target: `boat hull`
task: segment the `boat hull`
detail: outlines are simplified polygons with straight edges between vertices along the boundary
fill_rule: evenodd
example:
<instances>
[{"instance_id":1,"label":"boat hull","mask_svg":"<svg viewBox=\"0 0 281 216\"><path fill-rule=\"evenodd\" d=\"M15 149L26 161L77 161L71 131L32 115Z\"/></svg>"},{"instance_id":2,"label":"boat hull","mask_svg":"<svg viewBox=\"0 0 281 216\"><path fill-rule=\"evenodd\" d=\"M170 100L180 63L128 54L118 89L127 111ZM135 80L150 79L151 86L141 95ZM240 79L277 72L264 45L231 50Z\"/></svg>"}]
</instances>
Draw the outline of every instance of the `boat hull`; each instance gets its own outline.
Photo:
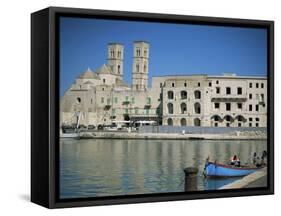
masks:
<instances>
[{"instance_id":1,"label":"boat hull","mask_svg":"<svg viewBox=\"0 0 281 216\"><path fill-rule=\"evenodd\" d=\"M255 168L237 167L224 165L208 162L205 166L205 175L208 177L240 177L248 175L258 170L260 168Z\"/></svg>"}]
</instances>

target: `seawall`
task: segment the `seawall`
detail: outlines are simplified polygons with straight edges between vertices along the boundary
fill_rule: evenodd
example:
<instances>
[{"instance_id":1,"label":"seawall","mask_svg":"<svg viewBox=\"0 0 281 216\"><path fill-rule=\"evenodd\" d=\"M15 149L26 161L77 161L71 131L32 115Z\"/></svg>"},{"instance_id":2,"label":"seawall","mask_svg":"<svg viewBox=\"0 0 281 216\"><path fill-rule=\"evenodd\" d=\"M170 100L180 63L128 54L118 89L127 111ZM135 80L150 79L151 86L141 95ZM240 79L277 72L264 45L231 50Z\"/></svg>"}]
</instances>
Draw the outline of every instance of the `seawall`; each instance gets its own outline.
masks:
<instances>
[{"instance_id":1,"label":"seawall","mask_svg":"<svg viewBox=\"0 0 281 216\"><path fill-rule=\"evenodd\" d=\"M152 133L124 132L102 131L104 132L80 132L79 134L79 138L84 139L161 139L184 140L201 139L212 140L258 140L267 139L267 138L266 134L243 134L239 133L227 134L191 134L181 133L183 134L177 133Z\"/></svg>"}]
</instances>

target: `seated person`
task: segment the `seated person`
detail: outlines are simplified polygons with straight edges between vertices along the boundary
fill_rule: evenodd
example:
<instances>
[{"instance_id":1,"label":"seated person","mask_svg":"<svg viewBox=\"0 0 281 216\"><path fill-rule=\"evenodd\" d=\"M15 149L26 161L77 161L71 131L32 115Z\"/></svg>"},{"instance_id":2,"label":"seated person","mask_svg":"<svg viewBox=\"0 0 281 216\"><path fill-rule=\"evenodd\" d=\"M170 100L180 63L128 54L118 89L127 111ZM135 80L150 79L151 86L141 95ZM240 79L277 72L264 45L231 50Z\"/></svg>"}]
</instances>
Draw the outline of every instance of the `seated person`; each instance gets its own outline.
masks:
<instances>
[{"instance_id":1,"label":"seated person","mask_svg":"<svg viewBox=\"0 0 281 216\"><path fill-rule=\"evenodd\" d=\"M261 167L262 165L262 161L260 157L257 157L256 161L256 165L255 163L256 167Z\"/></svg>"},{"instance_id":2,"label":"seated person","mask_svg":"<svg viewBox=\"0 0 281 216\"><path fill-rule=\"evenodd\" d=\"M238 157L236 156L238 155L234 155L231 159L230 165L234 165L235 166L240 167L240 161Z\"/></svg>"},{"instance_id":3,"label":"seated person","mask_svg":"<svg viewBox=\"0 0 281 216\"><path fill-rule=\"evenodd\" d=\"M255 152L252 159L252 162L255 166L257 158L257 153Z\"/></svg>"},{"instance_id":4,"label":"seated person","mask_svg":"<svg viewBox=\"0 0 281 216\"><path fill-rule=\"evenodd\" d=\"M265 151L263 151L261 159L261 163L264 167L267 163L267 152Z\"/></svg>"}]
</instances>

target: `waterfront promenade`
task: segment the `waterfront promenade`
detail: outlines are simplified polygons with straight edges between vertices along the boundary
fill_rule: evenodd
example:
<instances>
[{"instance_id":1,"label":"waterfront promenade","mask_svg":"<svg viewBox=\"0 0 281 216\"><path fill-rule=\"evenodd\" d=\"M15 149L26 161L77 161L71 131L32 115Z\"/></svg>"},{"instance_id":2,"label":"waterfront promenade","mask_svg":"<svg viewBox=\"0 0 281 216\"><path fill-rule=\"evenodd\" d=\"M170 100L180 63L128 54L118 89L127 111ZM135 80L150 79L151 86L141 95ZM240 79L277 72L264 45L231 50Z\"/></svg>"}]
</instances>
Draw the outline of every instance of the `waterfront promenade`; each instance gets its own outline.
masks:
<instances>
[{"instance_id":1,"label":"waterfront promenade","mask_svg":"<svg viewBox=\"0 0 281 216\"><path fill-rule=\"evenodd\" d=\"M98 132L80 132L79 134L79 138L84 139L161 139L184 140L195 139L218 140L262 140L267 139L267 135L264 133L243 133L235 132L224 134L204 134L200 133L196 134L180 133L144 133L132 132L104 131L100 131L102 132L96 131Z\"/></svg>"},{"instance_id":2,"label":"waterfront promenade","mask_svg":"<svg viewBox=\"0 0 281 216\"><path fill-rule=\"evenodd\" d=\"M241 179L226 185L218 189L230 189L245 188L264 187L268 186L267 185L267 168L262 168L264 169L255 172L251 174L246 176Z\"/></svg>"}]
</instances>

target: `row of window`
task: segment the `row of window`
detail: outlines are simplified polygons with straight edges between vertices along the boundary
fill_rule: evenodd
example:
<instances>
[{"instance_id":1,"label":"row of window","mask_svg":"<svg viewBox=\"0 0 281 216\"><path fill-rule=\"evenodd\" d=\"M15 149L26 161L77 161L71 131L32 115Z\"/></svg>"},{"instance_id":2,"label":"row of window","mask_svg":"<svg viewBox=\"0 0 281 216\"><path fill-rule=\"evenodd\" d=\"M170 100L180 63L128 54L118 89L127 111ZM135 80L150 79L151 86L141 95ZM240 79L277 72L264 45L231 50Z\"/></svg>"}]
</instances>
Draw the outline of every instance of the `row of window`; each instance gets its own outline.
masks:
<instances>
[{"instance_id":1,"label":"row of window","mask_svg":"<svg viewBox=\"0 0 281 216\"><path fill-rule=\"evenodd\" d=\"M260 100L264 101L264 94L256 94L256 100ZM249 95L249 99L253 99L253 95L251 92Z\"/></svg>"},{"instance_id":2,"label":"row of window","mask_svg":"<svg viewBox=\"0 0 281 216\"><path fill-rule=\"evenodd\" d=\"M209 84L209 87L212 87L212 82L209 82L208 86ZM185 81L184 83L184 87L187 87L187 83ZM198 81L197 86L200 87L201 85L200 81L199 83ZM161 84L160 82L160 88L164 87L163 86L162 82ZM172 83L171 86L174 87L175 87L175 83ZM216 84L219 84L219 82L217 79Z\"/></svg>"},{"instance_id":3,"label":"row of window","mask_svg":"<svg viewBox=\"0 0 281 216\"><path fill-rule=\"evenodd\" d=\"M199 118L195 118L193 121L193 125L196 126L201 126L201 120ZM187 124L187 120L184 118L183 117L180 121L180 125L182 126L186 126ZM173 126L173 120L172 118L168 118L167 120L167 124L170 126ZM230 127L231 126L230 122L226 122L225 125L226 127ZM217 123L216 121L214 124L215 127L218 127L219 125L218 121ZM240 122L238 122L237 126L240 127L242 126L242 123ZM254 125L251 123L249 123L249 127L251 127ZM258 127L259 127L259 123L256 123L255 126ZM220 124L221 127L223 125L221 124Z\"/></svg>"},{"instance_id":4,"label":"row of window","mask_svg":"<svg viewBox=\"0 0 281 216\"><path fill-rule=\"evenodd\" d=\"M256 83L256 88L259 88L259 86L262 88L264 88L264 83ZM253 88L253 83L249 83L249 88ZM183 84L184 87L187 87L187 83L185 81ZM208 85L210 87L212 87L212 82L209 82ZM201 84L199 81L197 84L198 88L199 86L200 88ZM175 87L175 83L171 83L171 87ZM163 86L163 85L164 84L160 83L160 88L164 87ZM216 84L219 84L219 82L217 79Z\"/></svg>"},{"instance_id":5,"label":"row of window","mask_svg":"<svg viewBox=\"0 0 281 216\"><path fill-rule=\"evenodd\" d=\"M141 50L140 49L136 49L136 56L139 57L141 56ZM145 48L144 53L144 57L147 57L147 51Z\"/></svg>"},{"instance_id":6,"label":"row of window","mask_svg":"<svg viewBox=\"0 0 281 216\"><path fill-rule=\"evenodd\" d=\"M201 99L201 91L197 90L195 92L194 90L194 95L195 99ZM183 90L182 92L181 90L181 99L187 99L187 91ZM172 91L168 91L168 99L174 99L174 92ZM226 89L225 93L228 95L232 94L231 93L231 87L226 87ZM242 87L237 87L237 95L242 95ZM220 94L221 90L220 92L221 88L220 87L216 87L216 94Z\"/></svg>"},{"instance_id":7,"label":"row of window","mask_svg":"<svg viewBox=\"0 0 281 216\"><path fill-rule=\"evenodd\" d=\"M199 118L195 118L193 121L193 125L196 126L201 126L201 120ZM182 118L180 121L181 126L186 126L187 121L186 120L185 118ZM172 118L168 118L167 120L167 124L171 126L173 126L173 120ZM226 122L225 126L228 127L230 127L230 122ZM219 125L218 121L217 123L216 121L214 124L215 127L218 127ZM240 127L242 126L242 123L240 122L238 122L237 126ZM249 123L249 127L252 127L252 123ZM259 127L259 123L256 123L256 127ZM221 123L220 125L222 125Z\"/></svg>"},{"instance_id":8,"label":"row of window","mask_svg":"<svg viewBox=\"0 0 281 216\"><path fill-rule=\"evenodd\" d=\"M200 102L199 104L198 102L194 104L194 111L196 114L200 114L201 112L201 107ZM174 105L172 103L169 103L167 104L168 114L174 114ZM182 103L180 107L181 107L181 112L182 114L186 114L187 110L187 106L186 103Z\"/></svg>"},{"instance_id":9,"label":"row of window","mask_svg":"<svg viewBox=\"0 0 281 216\"><path fill-rule=\"evenodd\" d=\"M231 103L225 103L225 110L227 111L231 111ZM220 103L214 103L214 107L215 109L219 109L220 107ZM238 109L242 109L242 105L243 107L242 103L237 103L237 107ZM259 104L256 104L255 107L255 111L259 111ZM251 103L249 106L249 111L253 111L253 106Z\"/></svg>"},{"instance_id":10,"label":"row of window","mask_svg":"<svg viewBox=\"0 0 281 216\"><path fill-rule=\"evenodd\" d=\"M200 114L201 112L201 107L200 103L196 102L194 105L194 111L196 114ZM172 103L169 103L167 104L168 114L174 114L174 105ZM187 104L185 103L181 103L180 107L182 115L187 113ZM232 109L232 104L230 103L225 103L225 110L227 111L231 111ZM220 107L220 103L214 103L214 107L215 109L219 109ZM238 109L242 109L242 103L237 103L237 107ZM259 111L259 104L256 104L255 107L255 111ZM249 111L253 111L253 106L251 103L249 106Z\"/></svg>"},{"instance_id":11,"label":"row of window","mask_svg":"<svg viewBox=\"0 0 281 216\"><path fill-rule=\"evenodd\" d=\"M160 114L160 110L158 107L156 110L148 109L132 108L134 109L125 108L124 111L123 115L124 114L137 114L135 115L142 114L148 115L151 114ZM114 117L117 113L116 111L118 110L114 108L111 111L111 112Z\"/></svg>"},{"instance_id":12,"label":"row of window","mask_svg":"<svg viewBox=\"0 0 281 216\"><path fill-rule=\"evenodd\" d=\"M110 58L115 58L115 51L114 50L110 50ZM121 58L122 54L121 56L121 51L117 51L117 58Z\"/></svg>"},{"instance_id":13,"label":"row of window","mask_svg":"<svg viewBox=\"0 0 281 216\"><path fill-rule=\"evenodd\" d=\"M197 90L195 91L194 92L194 98L197 99L201 99L201 91ZM187 91L183 91L185 90L181 91L180 95L182 100L187 99ZM168 91L167 94L168 99L172 100L173 98L174 100L174 92L172 91Z\"/></svg>"},{"instance_id":14,"label":"row of window","mask_svg":"<svg viewBox=\"0 0 281 216\"><path fill-rule=\"evenodd\" d=\"M255 87L258 88L259 88L259 86L262 88L264 88L264 83L256 83ZM249 88L253 88L253 83L250 82L249 84Z\"/></svg>"},{"instance_id":15,"label":"row of window","mask_svg":"<svg viewBox=\"0 0 281 216\"><path fill-rule=\"evenodd\" d=\"M225 103L225 107L226 111L231 111L231 103ZM220 109L220 103L214 103L214 108L216 109ZM237 103L237 107L238 109L242 109L242 103Z\"/></svg>"},{"instance_id":16,"label":"row of window","mask_svg":"<svg viewBox=\"0 0 281 216\"><path fill-rule=\"evenodd\" d=\"M122 102L124 102L128 104L128 103L135 104L135 98L133 97L131 97L131 102L128 95L127 97L126 95L125 99L126 100ZM151 105L151 98L149 97L146 98L146 103L147 105ZM118 102L118 97L113 97L115 98L113 100L116 105ZM111 101L111 99L109 98L107 98L107 105L110 105ZM101 97L101 103L105 103L105 98L103 97Z\"/></svg>"},{"instance_id":17,"label":"row of window","mask_svg":"<svg viewBox=\"0 0 281 216\"><path fill-rule=\"evenodd\" d=\"M171 87L175 87L175 83L171 83ZM200 81L199 83L198 81L197 86L200 87L201 85ZM161 84L160 82L160 88L164 87L163 86L162 82ZM184 86L185 87L187 87L187 83L185 81Z\"/></svg>"},{"instance_id":18,"label":"row of window","mask_svg":"<svg viewBox=\"0 0 281 216\"><path fill-rule=\"evenodd\" d=\"M249 111L253 111L253 105L251 104L249 104ZM255 111L259 111L259 104L256 104L255 107Z\"/></svg>"},{"instance_id":19,"label":"row of window","mask_svg":"<svg viewBox=\"0 0 281 216\"><path fill-rule=\"evenodd\" d=\"M231 95L232 93L231 87L226 87L225 90L225 94L227 95ZM242 95L243 91L242 93L242 87L237 87L236 90L236 94L238 95ZM221 88L220 87L216 87L216 94L220 94L221 92Z\"/></svg>"},{"instance_id":20,"label":"row of window","mask_svg":"<svg viewBox=\"0 0 281 216\"><path fill-rule=\"evenodd\" d=\"M218 127L219 125L216 121L214 124L214 127ZM230 127L230 123L226 123L225 125L226 127ZM237 125L238 127L242 127L242 123L238 123ZM249 123L249 127L253 127L254 125L255 124ZM256 123L255 126L258 127L259 127L259 123Z\"/></svg>"},{"instance_id":21,"label":"row of window","mask_svg":"<svg viewBox=\"0 0 281 216\"><path fill-rule=\"evenodd\" d=\"M136 72L140 72L140 65L138 64L136 64ZM146 62L143 67L143 72L147 72L147 67Z\"/></svg>"},{"instance_id":22,"label":"row of window","mask_svg":"<svg viewBox=\"0 0 281 216\"><path fill-rule=\"evenodd\" d=\"M199 118L196 118L193 120L194 126L201 126L201 120ZM180 121L181 126L186 126L187 124L187 122L185 118L182 118ZM173 120L172 118L168 118L167 120L167 124L170 126L173 126L174 122L173 124Z\"/></svg>"}]
</instances>

